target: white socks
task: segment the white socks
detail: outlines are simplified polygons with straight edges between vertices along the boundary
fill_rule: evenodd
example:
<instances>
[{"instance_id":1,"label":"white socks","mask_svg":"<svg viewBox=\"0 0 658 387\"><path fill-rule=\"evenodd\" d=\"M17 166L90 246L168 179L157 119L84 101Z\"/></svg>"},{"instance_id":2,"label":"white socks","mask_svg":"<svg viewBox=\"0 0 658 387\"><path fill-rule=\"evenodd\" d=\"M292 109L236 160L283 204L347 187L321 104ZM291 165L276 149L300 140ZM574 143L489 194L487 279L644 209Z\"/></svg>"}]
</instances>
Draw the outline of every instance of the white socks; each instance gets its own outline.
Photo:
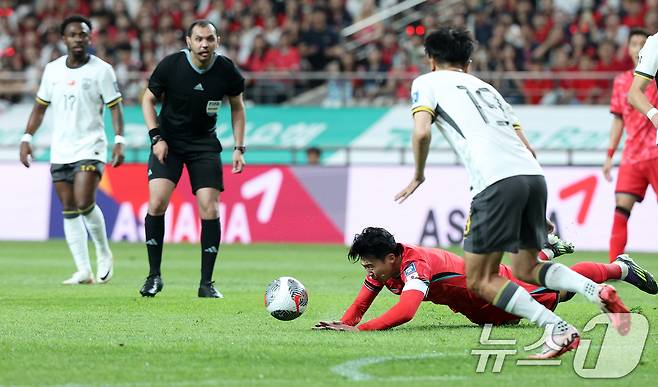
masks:
<instances>
[{"instance_id":1,"label":"white socks","mask_svg":"<svg viewBox=\"0 0 658 387\"><path fill-rule=\"evenodd\" d=\"M96 248L96 254L97 258L105 258L111 256L106 230L105 220L101 210L95 203L92 209L83 215L85 223Z\"/></svg>"},{"instance_id":2,"label":"white socks","mask_svg":"<svg viewBox=\"0 0 658 387\"><path fill-rule=\"evenodd\" d=\"M550 263L547 269L542 268L542 272L546 271L543 277L540 271L540 282L546 287L553 290L563 290L578 293L586 297L589 301L597 304L601 302L598 294L600 285L563 265L559 263Z\"/></svg>"},{"instance_id":3,"label":"white socks","mask_svg":"<svg viewBox=\"0 0 658 387\"><path fill-rule=\"evenodd\" d=\"M78 271L84 273L91 274L91 268L87 243L87 230L81 216L78 215L74 217L64 217L64 232L67 243L71 252Z\"/></svg>"},{"instance_id":4,"label":"white socks","mask_svg":"<svg viewBox=\"0 0 658 387\"><path fill-rule=\"evenodd\" d=\"M620 261L613 261L612 264L614 264L618 265L621 269L621 278L620 276L619 280L625 280L625 279L628 274L629 269L628 265L624 262Z\"/></svg>"},{"instance_id":5,"label":"white socks","mask_svg":"<svg viewBox=\"0 0 658 387\"><path fill-rule=\"evenodd\" d=\"M503 289L503 294L514 292L506 303L502 298L494 305L504 309L507 312L527 319L541 327L544 327L549 324L554 324L554 330L561 329L567 330L568 326L563 320L550 310L538 302L523 288L512 282L509 282L504 286L509 289Z\"/></svg>"}]
</instances>

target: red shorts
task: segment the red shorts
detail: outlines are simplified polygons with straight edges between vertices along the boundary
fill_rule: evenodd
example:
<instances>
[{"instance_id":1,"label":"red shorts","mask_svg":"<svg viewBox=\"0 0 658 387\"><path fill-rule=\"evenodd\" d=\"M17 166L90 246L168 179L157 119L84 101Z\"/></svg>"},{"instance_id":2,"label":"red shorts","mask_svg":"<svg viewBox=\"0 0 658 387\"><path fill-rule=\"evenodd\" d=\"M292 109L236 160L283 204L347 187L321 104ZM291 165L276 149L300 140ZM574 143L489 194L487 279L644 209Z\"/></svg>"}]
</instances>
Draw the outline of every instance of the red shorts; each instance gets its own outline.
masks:
<instances>
[{"instance_id":1,"label":"red shorts","mask_svg":"<svg viewBox=\"0 0 658 387\"><path fill-rule=\"evenodd\" d=\"M618 176L615 193L620 194L626 194L634 196L640 202L644 199L648 185L651 185L654 191L658 193L658 158L631 164L623 164L619 166Z\"/></svg>"}]
</instances>

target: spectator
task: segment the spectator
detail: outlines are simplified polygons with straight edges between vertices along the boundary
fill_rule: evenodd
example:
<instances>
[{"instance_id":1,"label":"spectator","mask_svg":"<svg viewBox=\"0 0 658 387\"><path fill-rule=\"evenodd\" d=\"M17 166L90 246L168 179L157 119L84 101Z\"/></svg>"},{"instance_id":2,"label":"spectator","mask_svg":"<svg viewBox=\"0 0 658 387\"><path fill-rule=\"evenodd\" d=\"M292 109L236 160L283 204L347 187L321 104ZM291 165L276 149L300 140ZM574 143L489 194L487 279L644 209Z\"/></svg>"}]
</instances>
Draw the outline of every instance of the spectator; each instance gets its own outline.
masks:
<instances>
[{"instance_id":1,"label":"spectator","mask_svg":"<svg viewBox=\"0 0 658 387\"><path fill-rule=\"evenodd\" d=\"M324 68L329 61L335 57L335 52L339 43L338 36L335 32L327 28L325 11L320 8L316 8L312 13L312 20L310 28L302 33L299 47L302 58L308 62L308 68L312 70L320 70Z\"/></svg>"},{"instance_id":2,"label":"spectator","mask_svg":"<svg viewBox=\"0 0 658 387\"><path fill-rule=\"evenodd\" d=\"M352 83L348 80L339 78L341 71L344 69L338 61L334 60L327 64L326 71L331 74L331 76L327 83L327 96L323 104L326 107L334 108L353 104L353 90Z\"/></svg>"},{"instance_id":3,"label":"spectator","mask_svg":"<svg viewBox=\"0 0 658 387\"><path fill-rule=\"evenodd\" d=\"M310 147L306 149L307 163L309 165L319 165L321 161L321 150L317 147Z\"/></svg>"}]
</instances>

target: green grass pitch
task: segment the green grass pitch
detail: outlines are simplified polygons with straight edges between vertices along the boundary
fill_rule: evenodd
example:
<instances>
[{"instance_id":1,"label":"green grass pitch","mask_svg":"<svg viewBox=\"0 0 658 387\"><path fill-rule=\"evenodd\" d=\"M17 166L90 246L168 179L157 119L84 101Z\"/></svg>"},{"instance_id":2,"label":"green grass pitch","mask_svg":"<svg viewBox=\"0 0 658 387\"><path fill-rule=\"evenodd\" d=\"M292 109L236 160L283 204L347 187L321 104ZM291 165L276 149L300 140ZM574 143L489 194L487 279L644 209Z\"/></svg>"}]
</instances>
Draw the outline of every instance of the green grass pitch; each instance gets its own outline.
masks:
<instances>
[{"instance_id":1,"label":"green grass pitch","mask_svg":"<svg viewBox=\"0 0 658 387\"><path fill-rule=\"evenodd\" d=\"M0 242L0 385L38 385L181 386L212 385L251 386L343 386L422 385L483 386L522 383L533 387L579 385L654 385L658 375L657 299L621 282L616 285L627 305L644 314L651 325L641 362L632 373L620 380L582 379L573 372L573 352L564 356L560 366L518 367L514 362L527 356L522 347L538 340L543 331L525 322L516 327L494 328L492 338L517 339L517 355L507 358L500 373L491 374L491 360L484 374L476 374L477 357L470 354L471 349L484 348L478 343L481 329L443 306L424 303L413 322L386 332L347 333L310 330L317 320L339 318L361 287L364 273L359 265L347 262L345 246L280 245L222 246L215 276L225 300L198 299L196 295L199 273L198 245L166 245L163 266L164 291L153 299L144 299L137 294L148 269L145 248L139 244L113 244L116 262L114 279L107 285L66 287L58 283L73 272L73 264L63 240L43 243ZM291 322L281 322L268 315L263 304L264 289L271 280L287 274L302 281L310 294L309 308L303 316ZM598 311L579 296L557 308L559 314L580 328ZM365 318L375 317L395 303L397 297L384 290ZM579 260L607 260L605 253L577 253L561 261L569 264ZM637 254L636 259L648 269L658 273L658 254ZM603 334L602 326L583 336L599 342Z\"/></svg>"}]
</instances>

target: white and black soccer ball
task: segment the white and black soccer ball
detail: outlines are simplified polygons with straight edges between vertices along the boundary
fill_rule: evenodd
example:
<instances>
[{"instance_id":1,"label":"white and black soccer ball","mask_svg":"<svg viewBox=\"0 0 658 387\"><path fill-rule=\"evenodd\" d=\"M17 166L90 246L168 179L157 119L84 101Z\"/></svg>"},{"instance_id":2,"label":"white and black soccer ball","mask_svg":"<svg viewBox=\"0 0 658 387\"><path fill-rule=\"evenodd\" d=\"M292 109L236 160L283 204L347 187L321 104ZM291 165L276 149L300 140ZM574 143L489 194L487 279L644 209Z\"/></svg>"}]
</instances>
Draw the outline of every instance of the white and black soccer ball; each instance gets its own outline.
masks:
<instances>
[{"instance_id":1,"label":"white and black soccer ball","mask_svg":"<svg viewBox=\"0 0 658 387\"><path fill-rule=\"evenodd\" d=\"M302 283L294 278L290 277L280 277L270 283L266 289L265 296L265 305L269 313L274 317L280 320L287 321L295 319L303 314L307 307L308 301L308 295Z\"/></svg>"}]
</instances>

